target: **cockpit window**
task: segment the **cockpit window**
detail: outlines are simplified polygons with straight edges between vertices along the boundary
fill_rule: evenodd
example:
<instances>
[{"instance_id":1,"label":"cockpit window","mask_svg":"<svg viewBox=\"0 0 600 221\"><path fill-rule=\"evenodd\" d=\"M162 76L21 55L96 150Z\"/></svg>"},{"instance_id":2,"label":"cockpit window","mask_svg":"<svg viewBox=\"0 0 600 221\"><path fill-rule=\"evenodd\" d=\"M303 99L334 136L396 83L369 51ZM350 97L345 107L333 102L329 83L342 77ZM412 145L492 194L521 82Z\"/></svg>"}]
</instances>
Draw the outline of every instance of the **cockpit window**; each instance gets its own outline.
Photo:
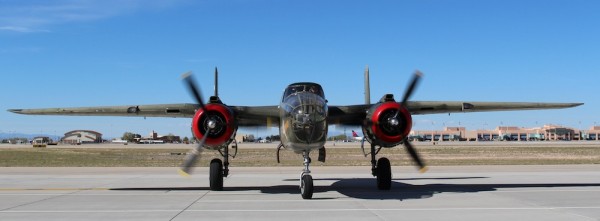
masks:
<instances>
[{"instance_id":1,"label":"cockpit window","mask_svg":"<svg viewBox=\"0 0 600 221\"><path fill-rule=\"evenodd\" d=\"M299 84L295 85L289 85L284 94L284 98L290 95L300 92L309 92L317 95L323 98L324 98L324 94L320 85L316 84Z\"/></svg>"},{"instance_id":2,"label":"cockpit window","mask_svg":"<svg viewBox=\"0 0 600 221\"><path fill-rule=\"evenodd\" d=\"M292 86L289 86L286 90L284 97L286 97L292 94L298 93L299 92L304 91L304 85L296 85Z\"/></svg>"},{"instance_id":3,"label":"cockpit window","mask_svg":"<svg viewBox=\"0 0 600 221\"><path fill-rule=\"evenodd\" d=\"M312 86L308 86L308 90L307 91L311 93L316 94L320 96L322 96L321 94L321 90L315 85L310 85Z\"/></svg>"}]
</instances>

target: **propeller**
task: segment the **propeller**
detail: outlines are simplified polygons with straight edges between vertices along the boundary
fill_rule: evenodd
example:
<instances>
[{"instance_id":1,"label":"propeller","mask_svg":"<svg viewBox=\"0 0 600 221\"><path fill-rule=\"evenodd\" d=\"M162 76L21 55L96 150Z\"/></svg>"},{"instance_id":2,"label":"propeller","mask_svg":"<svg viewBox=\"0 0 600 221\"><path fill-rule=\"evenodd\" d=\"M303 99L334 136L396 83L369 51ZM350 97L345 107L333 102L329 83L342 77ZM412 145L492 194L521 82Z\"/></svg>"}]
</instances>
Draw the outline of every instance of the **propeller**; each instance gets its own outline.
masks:
<instances>
[{"instance_id":1,"label":"propeller","mask_svg":"<svg viewBox=\"0 0 600 221\"><path fill-rule=\"evenodd\" d=\"M190 71L188 72L187 72L182 75L182 79L184 80L185 84L190 92L194 97L198 105L199 104L200 105L200 109L204 109L205 108L203 100L200 92L199 89L192 78L192 72Z\"/></svg>"},{"instance_id":2,"label":"propeller","mask_svg":"<svg viewBox=\"0 0 600 221\"><path fill-rule=\"evenodd\" d=\"M412 158L419 167L419 171L420 173L424 173L427 172L428 168L424 163L417 152L413 145L406 139L403 143L407 151L411 156Z\"/></svg>"},{"instance_id":3,"label":"propeller","mask_svg":"<svg viewBox=\"0 0 600 221\"><path fill-rule=\"evenodd\" d=\"M411 80L411 82L405 92L401 103L402 106L405 106L405 104L412 95L413 94L416 87L420 80L423 75L420 71L416 70Z\"/></svg>"},{"instance_id":4,"label":"propeller","mask_svg":"<svg viewBox=\"0 0 600 221\"><path fill-rule=\"evenodd\" d=\"M180 168L179 170L179 174L183 176L190 176L191 169L199 158L203 150L203 146L208 136L204 136L199 142L197 146L188 153L184 162Z\"/></svg>"},{"instance_id":5,"label":"propeller","mask_svg":"<svg viewBox=\"0 0 600 221\"><path fill-rule=\"evenodd\" d=\"M419 172L423 173L427 171L428 169L412 144L411 144L406 137L403 143L406 150L409 154L413 160L419 167ZM407 102L414 92L420 80L423 75L420 71L416 70L414 74L410 82L410 83L405 92L403 98L401 102L401 107L405 107L406 102ZM390 124L394 125L394 124L398 125L398 115L400 111L399 109L394 116L394 117L390 119Z\"/></svg>"},{"instance_id":6,"label":"propeller","mask_svg":"<svg viewBox=\"0 0 600 221\"><path fill-rule=\"evenodd\" d=\"M209 133L216 127L216 121L213 119L209 119L207 122L207 129L206 133L199 142L197 146L188 153L184 161L179 170L179 174L183 176L189 176L191 169L199 158L203 150L204 143L205 143ZM195 83L192 78L192 72L187 72L181 76L183 80L188 89L195 99L200 108L199 110L203 110L205 107L200 90Z\"/></svg>"}]
</instances>

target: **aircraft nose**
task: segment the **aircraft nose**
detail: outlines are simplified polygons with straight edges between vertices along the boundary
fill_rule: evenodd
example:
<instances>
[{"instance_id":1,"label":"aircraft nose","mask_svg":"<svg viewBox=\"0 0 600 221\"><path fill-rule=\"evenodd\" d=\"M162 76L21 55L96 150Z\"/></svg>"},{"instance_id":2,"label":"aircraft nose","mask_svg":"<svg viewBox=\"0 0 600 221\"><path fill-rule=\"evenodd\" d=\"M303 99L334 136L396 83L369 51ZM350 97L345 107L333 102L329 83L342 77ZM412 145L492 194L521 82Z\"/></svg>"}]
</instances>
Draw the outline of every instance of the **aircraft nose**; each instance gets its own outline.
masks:
<instances>
[{"instance_id":1,"label":"aircraft nose","mask_svg":"<svg viewBox=\"0 0 600 221\"><path fill-rule=\"evenodd\" d=\"M294 135L295 133L296 138L300 140L301 141L310 143L314 142L315 138L315 125L311 124L307 124L297 123L295 126Z\"/></svg>"},{"instance_id":2,"label":"aircraft nose","mask_svg":"<svg viewBox=\"0 0 600 221\"><path fill-rule=\"evenodd\" d=\"M323 136L324 127L325 120L318 120L325 117L319 115L319 113L315 112L305 113L307 112L296 112L294 123L294 133L297 139L302 142L312 143L318 141L320 141Z\"/></svg>"}]
</instances>

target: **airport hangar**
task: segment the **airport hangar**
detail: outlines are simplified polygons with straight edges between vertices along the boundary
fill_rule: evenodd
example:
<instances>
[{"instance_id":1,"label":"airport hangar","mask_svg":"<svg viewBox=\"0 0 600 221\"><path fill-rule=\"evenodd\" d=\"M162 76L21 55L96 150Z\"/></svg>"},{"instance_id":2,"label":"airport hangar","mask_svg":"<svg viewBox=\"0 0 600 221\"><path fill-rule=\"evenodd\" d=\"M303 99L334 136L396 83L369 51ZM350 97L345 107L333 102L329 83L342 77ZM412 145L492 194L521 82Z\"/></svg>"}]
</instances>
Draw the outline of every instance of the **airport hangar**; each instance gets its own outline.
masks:
<instances>
[{"instance_id":1,"label":"airport hangar","mask_svg":"<svg viewBox=\"0 0 600 221\"><path fill-rule=\"evenodd\" d=\"M69 144L93 143L101 143L103 142L102 135L101 133L95 131L89 130L74 130L66 133L65 132L65 136L60 140L64 143Z\"/></svg>"}]
</instances>

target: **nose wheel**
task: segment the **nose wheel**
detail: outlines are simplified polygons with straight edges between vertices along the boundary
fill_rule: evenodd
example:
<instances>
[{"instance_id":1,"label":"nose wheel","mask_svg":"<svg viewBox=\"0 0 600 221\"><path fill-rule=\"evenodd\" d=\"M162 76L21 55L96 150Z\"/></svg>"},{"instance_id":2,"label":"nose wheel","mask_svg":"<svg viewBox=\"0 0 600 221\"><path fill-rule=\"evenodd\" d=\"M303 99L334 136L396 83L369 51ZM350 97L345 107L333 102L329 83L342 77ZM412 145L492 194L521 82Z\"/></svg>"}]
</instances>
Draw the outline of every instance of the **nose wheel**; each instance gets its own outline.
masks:
<instances>
[{"instance_id":1,"label":"nose wheel","mask_svg":"<svg viewBox=\"0 0 600 221\"><path fill-rule=\"evenodd\" d=\"M312 196L314 191L313 180L311 175L309 174L303 174L301 177L301 182L300 186L301 194L303 199L312 199Z\"/></svg>"},{"instance_id":2,"label":"nose wheel","mask_svg":"<svg viewBox=\"0 0 600 221\"><path fill-rule=\"evenodd\" d=\"M304 155L304 165L305 167L301 175L300 182L300 188L301 194L303 199L312 199L313 194L314 190L313 179L311 175L310 174L309 166L311 162L311 160L308 152L304 152L303 157Z\"/></svg>"}]
</instances>

